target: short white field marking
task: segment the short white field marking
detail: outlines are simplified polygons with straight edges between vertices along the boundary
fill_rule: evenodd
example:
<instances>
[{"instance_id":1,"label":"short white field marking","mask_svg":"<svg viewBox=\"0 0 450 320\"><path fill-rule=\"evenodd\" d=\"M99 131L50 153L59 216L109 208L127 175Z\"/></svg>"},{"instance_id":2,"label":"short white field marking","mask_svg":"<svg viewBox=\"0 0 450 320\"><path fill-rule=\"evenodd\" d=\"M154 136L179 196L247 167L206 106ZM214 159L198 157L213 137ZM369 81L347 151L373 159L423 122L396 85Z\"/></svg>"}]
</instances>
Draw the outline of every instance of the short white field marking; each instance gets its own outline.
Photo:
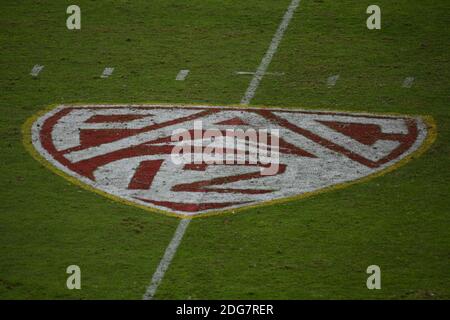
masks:
<instances>
[{"instance_id":1,"label":"short white field marking","mask_svg":"<svg viewBox=\"0 0 450 320\"><path fill-rule=\"evenodd\" d=\"M411 88L414 82L415 78L413 77L406 77L402 85L403 88Z\"/></svg>"},{"instance_id":2,"label":"short white field marking","mask_svg":"<svg viewBox=\"0 0 450 320\"><path fill-rule=\"evenodd\" d=\"M293 0L289 6L271 42L269 47L258 68L244 96L241 100L241 104L248 105L254 96L259 85L266 72L271 61L278 48L279 45L290 22L292 18L295 11L300 3L301 0Z\"/></svg>"},{"instance_id":3,"label":"short white field marking","mask_svg":"<svg viewBox=\"0 0 450 320\"><path fill-rule=\"evenodd\" d=\"M251 81L245 94L241 101L241 104L249 104L253 97L257 88L275 53L294 12L300 3L300 0L293 0L288 8L264 58L263 58L259 67ZM162 280L173 258L191 219L187 218L180 221L174 236L169 244L159 265L152 278L152 280L143 297L144 300L149 300L153 299L158 287ZM182 71L189 72L189 70L181 70L178 77Z\"/></svg>"},{"instance_id":4,"label":"short white field marking","mask_svg":"<svg viewBox=\"0 0 450 320\"><path fill-rule=\"evenodd\" d=\"M327 80L327 85L328 87L332 87L336 85L336 83L340 77L340 75L332 75L334 76L330 76Z\"/></svg>"},{"instance_id":5,"label":"short white field marking","mask_svg":"<svg viewBox=\"0 0 450 320\"><path fill-rule=\"evenodd\" d=\"M171 241L165 251L164 255L157 268L157 269L153 275L150 285L148 287L146 292L143 297L143 300L149 300L153 299L154 295L168 268L175 254L177 249L188 226L191 220L192 219L182 219L179 224Z\"/></svg>"},{"instance_id":6,"label":"short white field marking","mask_svg":"<svg viewBox=\"0 0 450 320\"><path fill-rule=\"evenodd\" d=\"M180 70L176 77L176 81L184 81L186 78L190 71L188 70Z\"/></svg>"},{"instance_id":7,"label":"short white field marking","mask_svg":"<svg viewBox=\"0 0 450 320\"><path fill-rule=\"evenodd\" d=\"M34 66L31 71L30 74L31 76L36 77L37 77L39 73L43 70L44 66L42 65L34 65Z\"/></svg>"},{"instance_id":8,"label":"short white field marking","mask_svg":"<svg viewBox=\"0 0 450 320\"><path fill-rule=\"evenodd\" d=\"M254 75L257 73L255 72L239 71L234 72L238 75ZM266 72L265 75L268 75L281 76L285 74L284 72Z\"/></svg>"},{"instance_id":9,"label":"short white field marking","mask_svg":"<svg viewBox=\"0 0 450 320\"><path fill-rule=\"evenodd\" d=\"M103 71L102 76L101 74L101 78L107 78L112 75L112 74L114 70L114 68L110 67L106 67Z\"/></svg>"}]
</instances>

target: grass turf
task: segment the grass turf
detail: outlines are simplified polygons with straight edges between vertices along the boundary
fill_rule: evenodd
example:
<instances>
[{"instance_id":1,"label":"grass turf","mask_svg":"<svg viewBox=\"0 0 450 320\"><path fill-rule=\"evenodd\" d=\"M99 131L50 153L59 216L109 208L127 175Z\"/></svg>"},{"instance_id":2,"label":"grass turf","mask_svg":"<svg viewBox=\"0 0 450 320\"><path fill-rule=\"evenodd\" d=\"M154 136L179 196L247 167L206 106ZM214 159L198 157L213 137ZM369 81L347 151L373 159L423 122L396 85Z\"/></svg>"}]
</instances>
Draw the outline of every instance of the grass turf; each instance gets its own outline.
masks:
<instances>
[{"instance_id":1,"label":"grass turf","mask_svg":"<svg viewBox=\"0 0 450 320\"><path fill-rule=\"evenodd\" d=\"M238 214L193 220L157 293L156 298L287 298L450 298L449 279L450 252L448 182L449 134L449 50L445 18L450 8L448 1L379 1L383 19L381 31L369 31L365 26L365 8L370 4L358 1L303 0L268 71L285 72L285 76L265 76L252 103L297 108L390 112L433 115L438 125L438 139L426 154L394 172L366 183L307 199L245 211ZM148 101L223 104L239 103L251 77L234 75L234 71L252 71L257 67L290 1L166 1L78 1L82 11L82 31L68 31L65 26L67 1L8 3L0 13L1 77L0 117L1 179L3 187L0 198L0 298L136 298L141 297L177 225L178 220L116 203L79 188L50 172L29 156L22 145L20 127L28 117L52 103L91 102L143 102ZM77 263L82 269L82 290L66 290L65 267ZM372 264L380 265L382 272L382 291L367 291L365 269ZM35 63L46 67L36 80L27 75ZM326 77L334 74L342 75L335 88L325 86ZM417 78L412 89L401 88L402 80L409 75ZM173 80L180 69L192 70L185 82ZM116 67L112 77L102 80L99 75L106 66Z\"/></svg>"}]
</instances>

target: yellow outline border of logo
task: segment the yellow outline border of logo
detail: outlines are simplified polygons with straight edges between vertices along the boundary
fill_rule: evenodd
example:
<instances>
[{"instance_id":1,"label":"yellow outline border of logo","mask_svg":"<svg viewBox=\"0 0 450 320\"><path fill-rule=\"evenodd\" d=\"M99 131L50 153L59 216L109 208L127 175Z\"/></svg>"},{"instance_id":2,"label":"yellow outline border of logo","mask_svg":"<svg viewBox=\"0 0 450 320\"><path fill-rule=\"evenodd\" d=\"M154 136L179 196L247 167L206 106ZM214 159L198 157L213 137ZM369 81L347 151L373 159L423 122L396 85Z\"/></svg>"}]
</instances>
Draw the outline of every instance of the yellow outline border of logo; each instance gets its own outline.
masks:
<instances>
[{"instance_id":1,"label":"yellow outline border of logo","mask_svg":"<svg viewBox=\"0 0 450 320\"><path fill-rule=\"evenodd\" d=\"M318 190L290 197L279 199L265 201L257 204L234 209L215 211L199 215L188 216L145 206L117 197L95 188L84 183L55 167L42 156L38 152L32 144L31 133L31 129L34 122L40 117L59 106L65 104L53 104L29 117L22 126L22 141L25 148L33 157L44 166L56 174L86 190L99 194L111 200L127 205L135 207L154 213L160 213L168 216L186 219L202 218L207 217L225 214L232 214L249 209L293 201L302 199L328 192L345 188L355 184L363 183L386 174L399 168L413 159L417 158L427 151L437 138L437 127L433 117L422 115L409 115L390 113L390 114L359 112L370 115L393 116L421 117L427 126L427 135L421 146L415 151L393 165L382 170L362 178L355 180L335 185ZM185 107L202 105L158 103L154 103L142 103L145 104L159 104L162 106ZM317 111L327 112L332 110L320 109L308 109L286 108L288 110ZM102 103L71 103L70 106L93 105L102 105ZM243 108L243 106L233 105L219 105L222 107L239 108ZM260 106L251 106L251 108L282 108L278 107ZM357 111L340 111L333 111L339 113L351 112L357 114ZM103 103L103 105L127 105L125 104Z\"/></svg>"}]
</instances>

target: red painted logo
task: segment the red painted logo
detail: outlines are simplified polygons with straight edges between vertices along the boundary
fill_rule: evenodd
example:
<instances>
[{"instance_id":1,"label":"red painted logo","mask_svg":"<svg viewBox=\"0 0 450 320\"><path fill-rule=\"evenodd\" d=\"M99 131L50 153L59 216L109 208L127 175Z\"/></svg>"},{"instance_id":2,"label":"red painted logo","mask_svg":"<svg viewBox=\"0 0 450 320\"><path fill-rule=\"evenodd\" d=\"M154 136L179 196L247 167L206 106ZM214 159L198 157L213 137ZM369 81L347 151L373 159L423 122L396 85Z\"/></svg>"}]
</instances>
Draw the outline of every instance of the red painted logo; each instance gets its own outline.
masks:
<instances>
[{"instance_id":1,"label":"red painted logo","mask_svg":"<svg viewBox=\"0 0 450 320\"><path fill-rule=\"evenodd\" d=\"M31 127L32 142L35 149L56 168L86 185L133 204L185 216L201 215L212 212L231 210L275 200L310 194L322 189L363 178L388 168L419 149L427 138L428 132L426 123L421 117L385 116L360 114L278 109L211 107L202 106L194 107L150 105L89 105L85 106L60 106L36 120ZM174 163L171 152L180 145L180 141L174 141L173 134L181 129L193 133L192 143L200 147L191 152L204 152L205 136L199 134L196 142L194 124L199 121L203 124L201 130L213 130L224 133L228 130L266 130L271 141L270 132L277 130L278 148L277 171L269 175L262 174L265 164L260 162L194 162Z\"/></svg>"}]
</instances>

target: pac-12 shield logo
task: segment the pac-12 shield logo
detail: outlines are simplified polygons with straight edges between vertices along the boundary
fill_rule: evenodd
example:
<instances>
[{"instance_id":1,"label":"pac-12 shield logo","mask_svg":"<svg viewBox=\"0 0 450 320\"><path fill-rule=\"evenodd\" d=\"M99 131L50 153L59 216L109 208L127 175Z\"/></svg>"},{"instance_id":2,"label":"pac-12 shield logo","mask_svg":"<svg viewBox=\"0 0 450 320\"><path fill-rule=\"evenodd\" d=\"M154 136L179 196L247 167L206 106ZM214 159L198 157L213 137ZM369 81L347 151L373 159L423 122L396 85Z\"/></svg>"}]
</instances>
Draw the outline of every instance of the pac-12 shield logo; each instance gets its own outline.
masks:
<instances>
[{"instance_id":1,"label":"pac-12 shield logo","mask_svg":"<svg viewBox=\"0 0 450 320\"><path fill-rule=\"evenodd\" d=\"M135 105L101 105L67 106L62 105L35 119L30 128L32 145L45 160L64 175L104 194L141 207L187 217L228 210L311 194L385 171L424 147L430 136L431 128L422 117L396 116L262 108L240 108L205 106ZM265 153L259 151L264 145Z\"/></svg>"}]
</instances>

